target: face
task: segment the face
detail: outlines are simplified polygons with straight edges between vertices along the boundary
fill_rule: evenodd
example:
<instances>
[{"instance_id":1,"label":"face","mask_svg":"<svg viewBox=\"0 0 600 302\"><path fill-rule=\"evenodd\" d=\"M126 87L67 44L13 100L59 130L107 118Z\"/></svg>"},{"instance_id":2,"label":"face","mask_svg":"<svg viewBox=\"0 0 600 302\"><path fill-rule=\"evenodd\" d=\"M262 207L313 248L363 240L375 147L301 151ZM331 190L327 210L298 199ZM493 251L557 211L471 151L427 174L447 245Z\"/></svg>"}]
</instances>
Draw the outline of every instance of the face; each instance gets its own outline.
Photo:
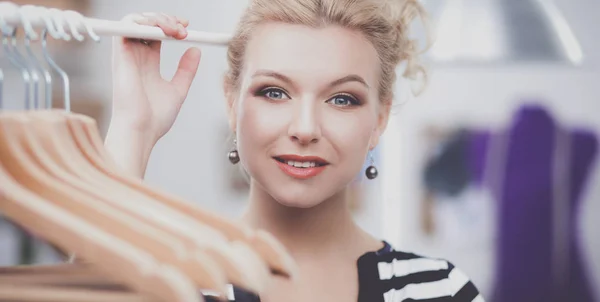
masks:
<instances>
[{"instance_id":1,"label":"face","mask_svg":"<svg viewBox=\"0 0 600 302\"><path fill-rule=\"evenodd\" d=\"M315 206L343 191L361 170L369 150L375 147L386 123L388 111L378 99L378 84L380 65L376 51L367 39L358 33L338 27L329 27L318 29L297 25L270 23L257 28L247 46L239 91L231 102L230 121L232 129L237 132L237 145L242 164L251 176L253 185L265 191L281 204L292 207L306 208Z\"/></svg>"}]
</instances>

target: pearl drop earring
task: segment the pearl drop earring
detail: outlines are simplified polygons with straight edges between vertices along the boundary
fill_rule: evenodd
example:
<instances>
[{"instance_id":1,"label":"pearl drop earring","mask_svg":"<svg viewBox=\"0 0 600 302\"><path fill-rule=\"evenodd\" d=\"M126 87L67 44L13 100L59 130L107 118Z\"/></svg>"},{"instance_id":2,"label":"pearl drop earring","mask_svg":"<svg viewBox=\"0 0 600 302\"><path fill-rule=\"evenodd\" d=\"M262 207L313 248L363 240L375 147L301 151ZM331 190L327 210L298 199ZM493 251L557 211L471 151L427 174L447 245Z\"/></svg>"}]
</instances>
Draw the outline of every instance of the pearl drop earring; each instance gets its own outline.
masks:
<instances>
[{"instance_id":1,"label":"pearl drop earring","mask_svg":"<svg viewBox=\"0 0 600 302\"><path fill-rule=\"evenodd\" d=\"M237 141L235 138L233 142L234 144L234 149L229 152L228 154L228 158L231 163L235 165L236 164L240 161L239 152L238 154L237 147Z\"/></svg>"},{"instance_id":2,"label":"pearl drop earring","mask_svg":"<svg viewBox=\"0 0 600 302\"><path fill-rule=\"evenodd\" d=\"M376 167L375 166L373 157L371 152L369 152L370 162L370 166L366 168L365 173L367 178L369 179L373 179L377 177L378 175L378 171Z\"/></svg>"}]
</instances>

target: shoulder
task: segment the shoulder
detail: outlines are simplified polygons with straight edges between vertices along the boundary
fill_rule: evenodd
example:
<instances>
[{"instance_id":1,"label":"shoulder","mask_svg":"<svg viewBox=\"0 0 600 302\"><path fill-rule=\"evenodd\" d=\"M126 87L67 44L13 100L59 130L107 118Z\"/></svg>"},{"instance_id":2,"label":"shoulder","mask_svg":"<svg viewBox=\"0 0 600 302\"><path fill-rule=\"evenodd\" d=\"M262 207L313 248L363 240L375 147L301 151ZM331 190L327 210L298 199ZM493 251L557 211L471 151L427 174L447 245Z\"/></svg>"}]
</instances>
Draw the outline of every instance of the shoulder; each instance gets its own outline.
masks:
<instances>
[{"instance_id":1,"label":"shoulder","mask_svg":"<svg viewBox=\"0 0 600 302\"><path fill-rule=\"evenodd\" d=\"M385 301L419 301L424 300L428 301L475 302L483 302L484 300L475 285L465 273L448 260L429 257L413 253L400 251L390 247L384 252L378 252L371 256L371 262L376 268L378 286L383 293Z\"/></svg>"}]
</instances>

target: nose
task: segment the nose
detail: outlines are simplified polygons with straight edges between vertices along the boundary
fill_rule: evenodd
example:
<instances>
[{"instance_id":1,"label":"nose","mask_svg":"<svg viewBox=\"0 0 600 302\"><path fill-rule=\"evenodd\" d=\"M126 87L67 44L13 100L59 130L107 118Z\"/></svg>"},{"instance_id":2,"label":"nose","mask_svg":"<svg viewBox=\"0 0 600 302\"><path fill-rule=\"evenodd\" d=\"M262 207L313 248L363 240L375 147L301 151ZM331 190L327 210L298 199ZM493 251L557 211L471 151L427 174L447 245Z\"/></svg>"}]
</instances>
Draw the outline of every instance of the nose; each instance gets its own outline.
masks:
<instances>
[{"instance_id":1,"label":"nose","mask_svg":"<svg viewBox=\"0 0 600 302\"><path fill-rule=\"evenodd\" d=\"M292 120L288 130L288 134L291 139L299 143L304 145L318 142L321 137L321 129L317 110L316 109L315 102L311 100L302 100L296 103L298 104L293 108Z\"/></svg>"}]
</instances>

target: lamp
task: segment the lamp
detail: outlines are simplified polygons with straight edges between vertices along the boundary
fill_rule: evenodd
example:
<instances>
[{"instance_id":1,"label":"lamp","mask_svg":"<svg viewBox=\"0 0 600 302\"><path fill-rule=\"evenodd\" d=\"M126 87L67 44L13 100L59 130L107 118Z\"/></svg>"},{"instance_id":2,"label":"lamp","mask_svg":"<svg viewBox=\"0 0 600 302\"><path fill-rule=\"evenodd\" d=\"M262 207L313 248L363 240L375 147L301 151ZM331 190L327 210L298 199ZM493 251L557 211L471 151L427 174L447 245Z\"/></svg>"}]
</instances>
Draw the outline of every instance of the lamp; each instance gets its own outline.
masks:
<instances>
[{"instance_id":1,"label":"lamp","mask_svg":"<svg viewBox=\"0 0 600 302\"><path fill-rule=\"evenodd\" d=\"M430 17L435 43L424 58L435 63L459 63L463 64L494 63L521 63L526 62L553 63L579 65L583 62L583 54L580 44L563 15L553 1L549 0L421 0Z\"/></svg>"}]
</instances>

